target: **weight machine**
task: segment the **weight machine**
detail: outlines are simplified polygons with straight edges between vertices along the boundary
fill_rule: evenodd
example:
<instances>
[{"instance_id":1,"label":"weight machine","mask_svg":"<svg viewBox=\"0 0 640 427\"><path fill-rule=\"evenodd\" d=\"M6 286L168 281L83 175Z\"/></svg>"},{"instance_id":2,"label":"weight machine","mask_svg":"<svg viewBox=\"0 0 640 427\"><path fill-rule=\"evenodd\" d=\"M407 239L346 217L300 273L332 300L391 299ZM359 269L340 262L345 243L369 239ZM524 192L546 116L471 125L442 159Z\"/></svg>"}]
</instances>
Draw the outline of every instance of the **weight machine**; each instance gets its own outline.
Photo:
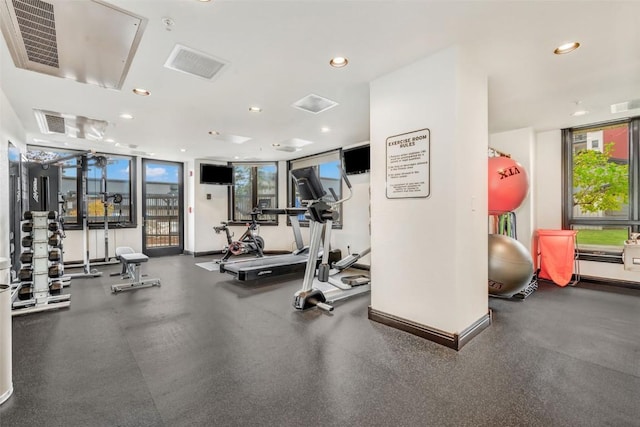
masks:
<instances>
[{"instance_id":1,"label":"weight machine","mask_svg":"<svg viewBox=\"0 0 640 427\"><path fill-rule=\"evenodd\" d=\"M100 190L101 202L103 206L104 230L104 261L94 262L93 265L102 265L119 263L118 258L109 258L109 207L120 204L123 200L122 194L118 193L108 193L107 188L106 168L109 161L106 156L95 156L92 152L85 153L78 157L80 165L78 167L81 173L81 188L83 212L82 217L83 239L83 262L76 267L82 267L83 272L70 274L66 277L72 278L85 277L99 277L103 273L93 268L89 252L89 235L90 231L88 223L89 210L88 195L88 174L89 160L93 160L96 166L101 168Z\"/></svg>"}]
</instances>

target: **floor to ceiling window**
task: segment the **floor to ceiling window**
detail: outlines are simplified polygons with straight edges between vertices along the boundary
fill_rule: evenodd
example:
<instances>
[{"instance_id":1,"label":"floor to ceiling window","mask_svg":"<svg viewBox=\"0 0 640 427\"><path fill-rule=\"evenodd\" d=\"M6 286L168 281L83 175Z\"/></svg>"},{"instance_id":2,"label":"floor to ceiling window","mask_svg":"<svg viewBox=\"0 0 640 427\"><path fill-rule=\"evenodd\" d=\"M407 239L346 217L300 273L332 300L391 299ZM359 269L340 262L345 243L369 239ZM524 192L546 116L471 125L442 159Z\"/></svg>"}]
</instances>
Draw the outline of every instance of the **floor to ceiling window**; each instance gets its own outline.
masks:
<instances>
[{"instance_id":1,"label":"floor to ceiling window","mask_svg":"<svg viewBox=\"0 0 640 427\"><path fill-rule=\"evenodd\" d=\"M564 130L564 165L563 228L579 230L577 237L578 247L583 258L599 261L621 262L619 256L623 248L624 242L631 234L640 232L640 117L627 120Z\"/></svg>"}]
</instances>

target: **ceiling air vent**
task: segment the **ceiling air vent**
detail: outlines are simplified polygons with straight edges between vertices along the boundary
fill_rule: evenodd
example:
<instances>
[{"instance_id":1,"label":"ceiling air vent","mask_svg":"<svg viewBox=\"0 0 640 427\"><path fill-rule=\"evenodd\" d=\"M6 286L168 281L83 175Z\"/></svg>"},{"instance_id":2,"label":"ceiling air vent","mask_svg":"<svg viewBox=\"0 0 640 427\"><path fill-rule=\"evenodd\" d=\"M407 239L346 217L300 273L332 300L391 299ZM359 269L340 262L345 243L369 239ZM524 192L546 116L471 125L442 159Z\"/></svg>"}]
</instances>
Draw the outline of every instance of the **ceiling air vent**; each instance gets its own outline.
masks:
<instances>
[{"instance_id":1,"label":"ceiling air vent","mask_svg":"<svg viewBox=\"0 0 640 427\"><path fill-rule=\"evenodd\" d=\"M107 121L88 118L83 116L78 116L49 111L34 109L35 117L41 132L44 134L59 134L74 138L78 138L92 140L102 140L105 134L108 125Z\"/></svg>"},{"instance_id":2,"label":"ceiling air vent","mask_svg":"<svg viewBox=\"0 0 640 427\"><path fill-rule=\"evenodd\" d=\"M56 116L49 114L44 114L46 122L48 133L56 133L65 134L65 122L64 118L60 116Z\"/></svg>"},{"instance_id":3,"label":"ceiling air vent","mask_svg":"<svg viewBox=\"0 0 640 427\"><path fill-rule=\"evenodd\" d=\"M178 71L205 79L210 80L221 71L226 64L226 62L204 53L177 43L164 65L167 68Z\"/></svg>"},{"instance_id":4,"label":"ceiling air vent","mask_svg":"<svg viewBox=\"0 0 640 427\"><path fill-rule=\"evenodd\" d=\"M16 67L28 70L112 89L121 89L142 36L147 20L102 1L38 0L0 0L0 27Z\"/></svg>"},{"instance_id":5,"label":"ceiling air vent","mask_svg":"<svg viewBox=\"0 0 640 427\"><path fill-rule=\"evenodd\" d=\"M632 100L623 102L621 103L613 104L610 106L612 114L624 112L631 110L640 108L640 99L635 99L637 100Z\"/></svg>"},{"instance_id":6,"label":"ceiling air vent","mask_svg":"<svg viewBox=\"0 0 640 427\"><path fill-rule=\"evenodd\" d=\"M292 107L305 111L316 114L325 111L338 105L338 103L329 99L314 94L310 94L299 100L292 105Z\"/></svg>"},{"instance_id":7,"label":"ceiling air vent","mask_svg":"<svg viewBox=\"0 0 640 427\"><path fill-rule=\"evenodd\" d=\"M59 68L57 43L53 4L38 0L13 0L14 9L20 33L24 43L24 47L27 56L30 61L52 67Z\"/></svg>"}]
</instances>

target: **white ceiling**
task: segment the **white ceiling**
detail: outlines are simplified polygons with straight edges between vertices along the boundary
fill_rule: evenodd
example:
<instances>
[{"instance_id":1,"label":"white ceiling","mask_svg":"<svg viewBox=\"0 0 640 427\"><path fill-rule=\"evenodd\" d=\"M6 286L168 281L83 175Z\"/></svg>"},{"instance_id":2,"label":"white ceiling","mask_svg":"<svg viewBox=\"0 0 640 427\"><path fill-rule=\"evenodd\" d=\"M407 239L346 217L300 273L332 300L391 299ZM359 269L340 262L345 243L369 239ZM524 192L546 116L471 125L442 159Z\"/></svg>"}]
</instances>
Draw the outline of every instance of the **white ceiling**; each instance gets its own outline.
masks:
<instances>
[{"instance_id":1,"label":"white ceiling","mask_svg":"<svg viewBox=\"0 0 640 427\"><path fill-rule=\"evenodd\" d=\"M598 1L446 1L218 0L207 3L194 0L109 0L111 4L149 20L122 89L118 91L16 68L5 43L0 43L0 85L27 131L27 142L119 153L153 153L154 158L172 160L203 158L226 160L272 160L289 159L369 140L369 82L435 52L457 44L472 46L477 55L477 66L486 70L489 80L489 128L491 133L526 127L539 131L610 120L640 113L638 109L626 113L610 114L609 104L640 98L640 2ZM41 134L34 117L33 108L77 115L109 122L106 137L120 143L81 140ZM164 64L177 42L229 62L221 74L209 81L164 68ZM337 101L340 105L317 115L291 108L291 104L311 93ZM293 154L274 150L272 145L296 138L312 142ZM582 46L570 55L553 55L553 49L566 41L579 41ZM252 138L240 145L211 137L207 131ZM339 70L327 65L332 56L347 56L350 64ZM571 117L577 102L591 113L582 117ZM147 98L132 94L133 87L144 87L152 92ZM161 20L169 16L175 23L169 32ZM263 109L262 113L249 113L248 108L255 104ZM123 111L136 117L128 121L118 117ZM326 134L319 131L324 125L332 130Z\"/></svg>"}]
</instances>

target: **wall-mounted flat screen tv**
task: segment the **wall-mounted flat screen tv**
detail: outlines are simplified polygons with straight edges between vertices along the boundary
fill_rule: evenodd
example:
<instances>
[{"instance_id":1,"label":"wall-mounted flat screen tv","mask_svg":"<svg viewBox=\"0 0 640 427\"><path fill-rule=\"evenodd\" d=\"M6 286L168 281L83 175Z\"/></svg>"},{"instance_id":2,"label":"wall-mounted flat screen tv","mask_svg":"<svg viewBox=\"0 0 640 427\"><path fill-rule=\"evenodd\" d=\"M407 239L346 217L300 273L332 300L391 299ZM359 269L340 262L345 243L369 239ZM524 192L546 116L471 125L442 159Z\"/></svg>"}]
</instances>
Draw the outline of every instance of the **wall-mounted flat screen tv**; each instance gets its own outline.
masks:
<instances>
[{"instance_id":1,"label":"wall-mounted flat screen tv","mask_svg":"<svg viewBox=\"0 0 640 427\"><path fill-rule=\"evenodd\" d=\"M370 144L349 149L343 151L343 166L347 175L365 173L370 171Z\"/></svg>"},{"instance_id":2,"label":"wall-mounted flat screen tv","mask_svg":"<svg viewBox=\"0 0 640 427\"><path fill-rule=\"evenodd\" d=\"M200 163L200 183L203 184L229 185L233 185L233 167L231 166L230 166Z\"/></svg>"}]
</instances>

